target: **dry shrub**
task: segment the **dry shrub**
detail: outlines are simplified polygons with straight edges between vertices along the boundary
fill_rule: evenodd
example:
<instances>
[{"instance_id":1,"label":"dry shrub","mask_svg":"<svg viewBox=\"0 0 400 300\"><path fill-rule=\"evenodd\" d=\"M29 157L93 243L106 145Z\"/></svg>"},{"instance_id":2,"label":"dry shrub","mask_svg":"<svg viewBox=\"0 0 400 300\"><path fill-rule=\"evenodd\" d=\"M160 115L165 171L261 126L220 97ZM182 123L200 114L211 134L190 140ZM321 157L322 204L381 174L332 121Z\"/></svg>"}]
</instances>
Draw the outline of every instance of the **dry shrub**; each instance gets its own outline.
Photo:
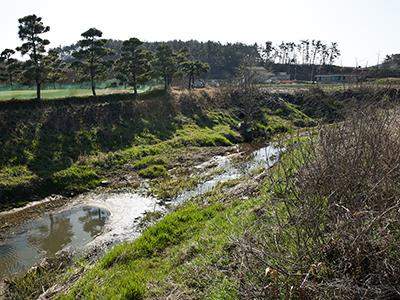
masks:
<instances>
[{"instance_id":1,"label":"dry shrub","mask_svg":"<svg viewBox=\"0 0 400 300\"><path fill-rule=\"evenodd\" d=\"M398 110L374 110L370 108L354 114L343 123L321 129L320 140L315 159L304 168L299 177L300 185L302 192L328 198L331 209L348 210L352 211L362 207L380 210L393 205L400 190L399 184L400 166L400 120Z\"/></svg>"},{"instance_id":2,"label":"dry shrub","mask_svg":"<svg viewBox=\"0 0 400 300\"><path fill-rule=\"evenodd\" d=\"M279 179L273 182L273 199L257 210L255 223L237 243L236 259L240 260L239 276L241 284L241 297L245 299L400 299L400 130L399 109L383 110L369 108L354 113L345 122L322 129L318 141L313 140L291 157L282 161ZM293 173L301 165L300 170Z\"/></svg>"}]
</instances>

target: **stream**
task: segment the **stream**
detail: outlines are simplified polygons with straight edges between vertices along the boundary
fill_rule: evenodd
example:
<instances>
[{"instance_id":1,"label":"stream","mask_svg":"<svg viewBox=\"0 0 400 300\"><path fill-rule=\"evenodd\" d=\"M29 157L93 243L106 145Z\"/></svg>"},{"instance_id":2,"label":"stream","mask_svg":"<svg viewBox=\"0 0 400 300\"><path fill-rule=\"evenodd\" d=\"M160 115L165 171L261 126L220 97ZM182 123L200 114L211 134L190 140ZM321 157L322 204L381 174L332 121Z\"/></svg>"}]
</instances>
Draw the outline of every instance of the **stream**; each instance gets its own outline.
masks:
<instances>
[{"instance_id":1,"label":"stream","mask_svg":"<svg viewBox=\"0 0 400 300\"><path fill-rule=\"evenodd\" d=\"M122 191L118 192L101 193L91 192L76 197L65 207L61 210L47 214L37 219L28 222L12 230L0 240L0 279L25 272L46 257L51 257L61 250L66 250L77 255L94 248L100 248L104 249L118 243L135 239L140 233L136 225L138 220L148 211L165 211L165 207L161 205L159 200L143 193ZM268 168L274 165L279 159L279 155L283 150L270 145L244 154L244 158L237 154L233 154L226 156L216 156L206 162L194 167L199 171L209 172L209 169L217 167L221 171L204 182L170 200L171 204L178 205L192 198L209 192L219 183L240 177L246 174L250 174L260 168Z\"/></svg>"}]
</instances>

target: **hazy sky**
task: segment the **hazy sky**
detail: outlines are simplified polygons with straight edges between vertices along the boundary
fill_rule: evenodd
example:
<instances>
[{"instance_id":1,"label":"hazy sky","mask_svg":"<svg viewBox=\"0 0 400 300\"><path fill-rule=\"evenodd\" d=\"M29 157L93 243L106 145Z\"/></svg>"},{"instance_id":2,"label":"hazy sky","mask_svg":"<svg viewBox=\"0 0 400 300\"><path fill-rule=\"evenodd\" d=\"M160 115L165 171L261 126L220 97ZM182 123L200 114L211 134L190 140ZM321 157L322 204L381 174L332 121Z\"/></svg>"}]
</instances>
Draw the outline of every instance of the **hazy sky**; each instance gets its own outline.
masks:
<instances>
[{"instance_id":1,"label":"hazy sky","mask_svg":"<svg viewBox=\"0 0 400 300\"><path fill-rule=\"evenodd\" d=\"M337 41L343 54L337 64L355 65L357 56L359 64L364 66L376 64L379 53L382 61L386 54L400 53L400 0L202 0L198 1L182 0L7 0L1 0L0 21L0 49L17 47L20 43L17 36L18 18L34 13L43 17L45 24L51 26L51 31L46 35L51 42L51 46L66 45L77 41L83 31L91 27L96 27L104 32L104 38L123 39L135 37L148 41L158 41L176 39L188 40L193 39L204 41L211 40L225 42L263 43L268 40L278 43L282 41L297 41L301 39L320 39L326 42Z\"/></svg>"}]
</instances>

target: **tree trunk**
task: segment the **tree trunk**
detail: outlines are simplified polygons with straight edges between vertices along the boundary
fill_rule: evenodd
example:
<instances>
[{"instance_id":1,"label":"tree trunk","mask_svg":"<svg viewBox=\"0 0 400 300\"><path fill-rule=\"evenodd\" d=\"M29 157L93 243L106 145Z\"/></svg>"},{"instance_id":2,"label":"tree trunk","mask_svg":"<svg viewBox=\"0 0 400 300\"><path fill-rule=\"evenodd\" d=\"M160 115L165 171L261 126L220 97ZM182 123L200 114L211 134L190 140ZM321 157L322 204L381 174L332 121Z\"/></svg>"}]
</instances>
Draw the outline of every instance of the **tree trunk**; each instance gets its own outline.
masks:
<instances>
[{"instance_id":1,"label":"tree trunk","mask_svg":"<svg viewBox=\"0 0 400 300\"><path fill-rule=\"evenodd\" d=\"M168 77L166 76L164 76L164 90L166 91L168 88Z\"/></svg>"},{"instance_id":2,"label":"tree trunk","mask_svg":"<svg viewBox=\"0 0 400 300\"><path fill-rule=\"evenodd\" d=\"M133 84L134 92L135 97L136 97L138 93L137 90L137 84L135 83Z\"/></svg>"},{"instance_id":3,"label":"tree trunk","mask_svg":"<svg viewBox=\"0 0 400 300\"><path fill-rule=\"evenodd\" d=\"M37 96L37 100L41 100L41 83L40 81L36 81L36 88Z\"/></svg>"},{"instance_id":4,"label":"tree trunk","mask_svg":"<svg viewBox=\"0 0 400 300\"><path fill-rule=\"evenodd\" d=\"M91 78L91 87L93 96L96 96L95 85L94 77L92 75Z\"/></svg>"},{"instance_id":5,"label":"tree trunk","mask_svg":"<svg viewBox=\"0 0 400 300\"><path fill-rule=\"evenodd\" d=\"M93 96L96 96L96 92L95 79L95 71L93 65L91 65L90 69L91 85L92 92Z\"/></svg>"}]
</instances>

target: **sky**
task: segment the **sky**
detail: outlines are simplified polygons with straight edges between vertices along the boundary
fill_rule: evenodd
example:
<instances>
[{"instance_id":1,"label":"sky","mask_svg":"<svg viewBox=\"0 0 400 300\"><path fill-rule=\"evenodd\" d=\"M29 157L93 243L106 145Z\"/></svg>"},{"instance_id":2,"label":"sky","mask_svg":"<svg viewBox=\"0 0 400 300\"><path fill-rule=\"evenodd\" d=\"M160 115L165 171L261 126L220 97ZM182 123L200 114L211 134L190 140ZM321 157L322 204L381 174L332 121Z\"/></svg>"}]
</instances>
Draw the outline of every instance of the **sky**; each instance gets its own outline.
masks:
<instances>
[{"instance_id":1,"label":"sky","mask_svg":"<svg viewBox=\"0 0 400 300\"><path fill-rule=\"evenodd\" d=\"M105 38L124 39L135 37L145 41L163 41L175 39L187 40L196 39L201 41L240 42L248 44L271 42L278 43L285 41L298 41L302 39L319 39L327 43L338 42L343 56L335 63L346 66L369 66L377 64L378 58L382 61L387 54L400 53L400 0L203 0L197 1L181 0L9 0L1 0L0 21L0 49L17 47L21 43L18 38L18 18L33 13L42 17L45 24L52 28L46 35L53 47L74 43L79 39L81 33L92 27L102 30Z\"/></svg>"}]
</instances>

